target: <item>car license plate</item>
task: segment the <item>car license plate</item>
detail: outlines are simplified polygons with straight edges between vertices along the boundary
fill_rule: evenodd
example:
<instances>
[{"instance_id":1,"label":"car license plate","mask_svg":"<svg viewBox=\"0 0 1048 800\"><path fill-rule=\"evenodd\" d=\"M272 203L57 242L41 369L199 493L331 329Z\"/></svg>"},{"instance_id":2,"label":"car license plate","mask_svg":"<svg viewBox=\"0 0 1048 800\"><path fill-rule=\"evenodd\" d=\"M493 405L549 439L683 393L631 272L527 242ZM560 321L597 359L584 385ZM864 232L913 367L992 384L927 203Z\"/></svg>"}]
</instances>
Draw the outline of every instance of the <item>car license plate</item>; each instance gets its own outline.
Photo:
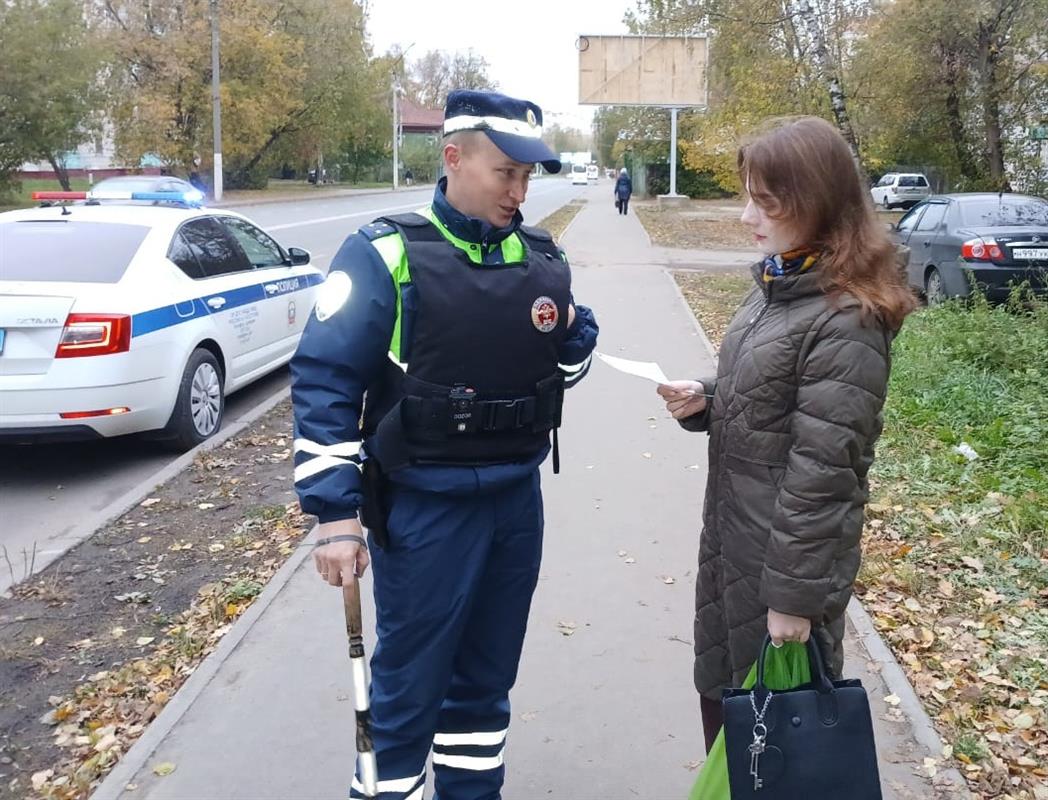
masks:
<instances>
[{"instance_id":1,"label":"car license plate","mask_svg":"<svg viewBox=\"0 0 1048 800\"><path fill-rule=\"evenodd\" d=\"M1048 248L1020 248L1013 250L1012 255L1017 260L1048 260Z\"/></svg>"}]
</instances>

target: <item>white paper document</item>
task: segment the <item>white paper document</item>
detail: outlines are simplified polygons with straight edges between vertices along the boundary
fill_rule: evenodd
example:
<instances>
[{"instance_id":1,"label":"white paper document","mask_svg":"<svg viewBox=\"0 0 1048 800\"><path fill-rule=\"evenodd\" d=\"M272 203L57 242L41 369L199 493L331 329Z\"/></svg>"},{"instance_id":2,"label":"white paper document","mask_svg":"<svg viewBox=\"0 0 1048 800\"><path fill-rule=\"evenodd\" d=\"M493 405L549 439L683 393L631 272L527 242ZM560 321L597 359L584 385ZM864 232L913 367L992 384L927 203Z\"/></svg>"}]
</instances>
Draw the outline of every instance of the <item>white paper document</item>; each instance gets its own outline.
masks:
<instances>
[{"instance_id":1,"label":"white paper document","mask_svg":"<svg viewBox=\"0 0 1048 800\"><path fill-rule=\"evenodd\" d=\"M599 359L611 367L621 372L643 378L658 384L668 384L669 380L656 362L644 362L616 357L597 352L596 354Z\"/></svg>"}]
</instances>

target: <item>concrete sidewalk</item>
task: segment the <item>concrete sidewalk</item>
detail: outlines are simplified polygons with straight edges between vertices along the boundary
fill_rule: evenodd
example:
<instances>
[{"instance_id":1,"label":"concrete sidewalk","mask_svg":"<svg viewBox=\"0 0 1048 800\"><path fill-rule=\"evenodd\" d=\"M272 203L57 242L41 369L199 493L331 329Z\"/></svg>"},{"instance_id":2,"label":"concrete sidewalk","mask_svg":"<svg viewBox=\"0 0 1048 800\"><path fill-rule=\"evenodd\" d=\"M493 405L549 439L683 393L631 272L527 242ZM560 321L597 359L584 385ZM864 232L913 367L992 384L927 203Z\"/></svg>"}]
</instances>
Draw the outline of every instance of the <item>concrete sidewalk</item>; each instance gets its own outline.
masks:
<instances>
[{"instance_id":1,"label":"concrete sidewalk","mask_svg":"<svg viewBox=\"0 0 1048 800\"><path fill-rule=\"evenodd\" d=\"M665 411L652 385L596 364L582 385L569 393L561 439L562 474L545 473L546 529L544 562L521 667L507 752L506 800L616 800L620 798L684 800L703 754L697 698L691 685L693 583L706 468L706 436L684 433ZM281 572L95 794L95 799L187 800L345 798L354 765L351 684L339 593L319 582L304 548ZM601 327L600 348L604 353L660 362L670 376L693 376L710 371L713 362L701 332L635 216L617 216L602 186L588 191L589 201L562 238L573 265L575 298L595 308ZM943 790L915 774L928 752L916 743L912 724L885 720L887 687L881 676L892 670L871 658L851 629L847 643L847 675L862 678L869 691L877 732L883 783L887 800L962 796L960 790ZM165 761L176 765L173 774L157 778L152 767ZM374 623L369 601L364 618Z\"/></svg>"}]
</instances>

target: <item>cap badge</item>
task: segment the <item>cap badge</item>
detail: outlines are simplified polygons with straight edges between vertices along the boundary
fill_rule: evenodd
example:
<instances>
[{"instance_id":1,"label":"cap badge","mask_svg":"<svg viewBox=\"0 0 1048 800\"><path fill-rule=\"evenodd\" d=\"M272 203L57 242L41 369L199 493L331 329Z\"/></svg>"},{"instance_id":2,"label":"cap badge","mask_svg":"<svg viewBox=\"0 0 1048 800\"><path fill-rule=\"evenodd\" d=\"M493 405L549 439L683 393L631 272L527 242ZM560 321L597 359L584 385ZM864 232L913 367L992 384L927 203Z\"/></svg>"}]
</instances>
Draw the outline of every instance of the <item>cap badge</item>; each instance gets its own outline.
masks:
<instances>
[{"instance_id":1,"label":"cap badge","mask_svg":"<svg viewBox=\"0 0 1048 800\"><path fill-rule=\"evenodd\" d=\"M526 111L526 121L532 128L537 127L538 123L536 115L532 109L528 108Z\"/></svg>"},{"instance_id":2,"label":"cap badge","mask_svg":"<svg viewBox=\"0 0 1048 800\"><path fill-rule=\"evenodd\" d=\"M531 311L531 315L533 324L538 331L545 334L551 332L556 328L559 318L559 312L555 303L549 296L541 296L534 301Z\"/></svg>"}]
</instances>

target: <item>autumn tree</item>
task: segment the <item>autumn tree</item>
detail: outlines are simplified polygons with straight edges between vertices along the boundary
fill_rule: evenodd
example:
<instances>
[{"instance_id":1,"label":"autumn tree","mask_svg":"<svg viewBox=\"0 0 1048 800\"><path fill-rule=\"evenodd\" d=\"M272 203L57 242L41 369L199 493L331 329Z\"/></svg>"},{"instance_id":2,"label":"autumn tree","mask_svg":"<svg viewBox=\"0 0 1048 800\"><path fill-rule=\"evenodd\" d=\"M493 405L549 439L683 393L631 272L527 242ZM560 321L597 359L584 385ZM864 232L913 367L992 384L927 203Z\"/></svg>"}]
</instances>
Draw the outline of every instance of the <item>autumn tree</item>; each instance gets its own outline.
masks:
<instances>
[{"instance_id":1,"label":"autumn tree","mask_svg":"<svg viewBox=\"0 0 1048 800\"><path fill-rule=\"evenodd\" d=\"M456 89L493 90L498 88L496 82L488 75L489 65L486 59L472 51L452 53L433 49L410 65L404 87L412 100L422 107L441 108L445 105L448 93Z\"/></svg>"},{"instance_id":2,"label":"autumn tree","mask_svg":"<svg viewBox=\"0 0 1048 800\"><path fill-rule=\"evenodd\" d=\"M666 35L711 34L708 113L681 121L685 165L693 169L712 173L725 188L739 189L735 168L735 153L739 140L764 118L795 114L815 114L834 121L858 154L860 142L851 127L847 101L846 68L852 53L852 29L870 13L870 3L862 0L638 0L636 9L627 15L627 24L636 32Z\"/></svg>"},{"instance_id":3,"label":"autumn tree","mask_svg":"<svg viewBox=\"0 0 1048 800\"><path fill-rule=\"evenodd\" d=\"M99 133L101 98L99 86L103 66L102 51L82 12L83 4L78 0L7 0L0 4L0 176L10 175L24 161L47 161L66 191L70 186L64 155Z\"/></svg>"},{"instance_id":4,"label":"autumn tree","mask_svg":"<svg viewBox=\"0 0 1048 800\"><path fill-rule=\"evenodd\" d=\"M300 0L292 4L271 0L223 0L218 4L221 35L221 91L223 122L223 154L230 187L263 182L269 166L283 158L334 149L343 137L343 128L361 102L367 101L367 66L369 62L362 9L357 2L328 3L321 0ZM110 35L109 42L119 64L111 79L111 114L116 124L118 151L132 163L149 153L176 171L208 170L213 152L210 88L211 80L209 4L206 0L105 0L97 9Z\"/></svg>"},{"instance_id":5,"label":"autumn tree","mask_svg":"<svg viewBox=\"0 0 1048 800\"><path fill-rule=\"evenodd\" d=\"M954 177L959 188L1007 188L1011 182L1007 167L1020 172L1031 166L1037 171L1037 146L1025 137L1026 127L1042 120L1048 100L1048 42L1044 37L1044 20L1048 18L1048 0L898 0L869 22L861 39L852 79L863 100L862 126L868 128L870 156L884 162L938 163ZM899 51L909 54L907 59L898 59Z\"/></svg>"}]
</instances>

